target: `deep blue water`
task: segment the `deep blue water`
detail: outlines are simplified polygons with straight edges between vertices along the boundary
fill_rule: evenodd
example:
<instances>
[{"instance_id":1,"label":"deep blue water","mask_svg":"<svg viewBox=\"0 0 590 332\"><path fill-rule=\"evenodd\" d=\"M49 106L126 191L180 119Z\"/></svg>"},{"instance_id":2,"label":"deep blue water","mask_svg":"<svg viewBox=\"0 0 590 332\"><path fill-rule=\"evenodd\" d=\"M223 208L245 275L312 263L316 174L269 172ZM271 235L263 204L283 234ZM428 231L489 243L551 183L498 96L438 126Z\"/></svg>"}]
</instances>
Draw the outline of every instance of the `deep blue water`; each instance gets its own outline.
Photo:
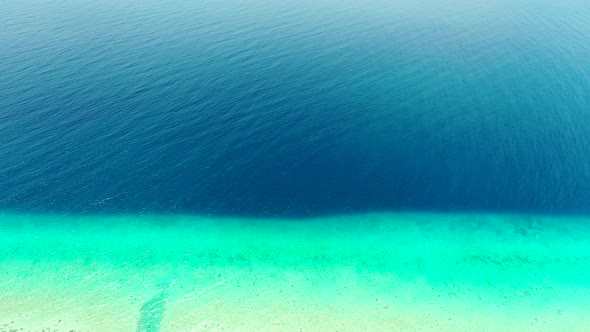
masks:
<instances>
[{"instance_id":1,"label":"deep blue water","mask_svg":"<svg viewBox=\"0 0 590 332\"><path fill-rule=\"evenodd\" d=\"M590 213L590 3L585 0L548 1L544 0L433 0L411 1L302 0L204 1L177 0L113 1L4 0L0 4L0 209L81 213L150 212L293 216L387 210L488 211L538 213Z\"/></svg>"}]
</instances>

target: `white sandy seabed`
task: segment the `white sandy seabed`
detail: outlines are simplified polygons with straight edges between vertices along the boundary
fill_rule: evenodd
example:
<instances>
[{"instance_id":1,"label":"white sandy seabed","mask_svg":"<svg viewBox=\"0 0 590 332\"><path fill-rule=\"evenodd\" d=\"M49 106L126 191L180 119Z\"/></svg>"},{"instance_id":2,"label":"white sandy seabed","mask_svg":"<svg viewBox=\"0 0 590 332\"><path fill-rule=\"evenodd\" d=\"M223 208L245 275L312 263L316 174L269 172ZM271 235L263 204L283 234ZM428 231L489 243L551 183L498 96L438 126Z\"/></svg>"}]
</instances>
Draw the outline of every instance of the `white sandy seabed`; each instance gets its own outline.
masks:
<instances>
[{"instance_id":1,"label":"white sandy seabed","mask_svg":"<svg viewBox=\"0 0 590 332\"><path fill-rule=\"evenodd\" d=\"M590 331L590 219L569 217L433 214L370 214L293 220L218 218L187 216L126 215L122 216L65 216L0 213L0 331L349 331Z\"/></svg>"}]
</instances>

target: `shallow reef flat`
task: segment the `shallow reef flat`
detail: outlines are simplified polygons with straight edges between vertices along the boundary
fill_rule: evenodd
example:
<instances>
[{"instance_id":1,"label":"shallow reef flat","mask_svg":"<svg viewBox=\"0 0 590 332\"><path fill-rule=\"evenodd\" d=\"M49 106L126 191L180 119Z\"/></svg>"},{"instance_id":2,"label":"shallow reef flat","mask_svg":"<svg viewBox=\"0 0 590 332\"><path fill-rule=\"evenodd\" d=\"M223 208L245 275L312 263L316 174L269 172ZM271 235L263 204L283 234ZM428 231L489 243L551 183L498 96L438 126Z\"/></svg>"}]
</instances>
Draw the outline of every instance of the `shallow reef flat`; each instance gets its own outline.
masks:
<instances>
[{"instance_id":1,"label":"shallow reef flat","mask_svg":"<svg viewBox=\"0 0 590 332\"><path fill-rule=\"evenodd\" d=\"M468 214L381 213L298 219L257 219L210 217L183 215L132 215L86 216L3 213L0 217L0 331L237 331L398 331L413 330L475 331L590 331L590 219L574 217Z\"/></svg>"}]
</instances>

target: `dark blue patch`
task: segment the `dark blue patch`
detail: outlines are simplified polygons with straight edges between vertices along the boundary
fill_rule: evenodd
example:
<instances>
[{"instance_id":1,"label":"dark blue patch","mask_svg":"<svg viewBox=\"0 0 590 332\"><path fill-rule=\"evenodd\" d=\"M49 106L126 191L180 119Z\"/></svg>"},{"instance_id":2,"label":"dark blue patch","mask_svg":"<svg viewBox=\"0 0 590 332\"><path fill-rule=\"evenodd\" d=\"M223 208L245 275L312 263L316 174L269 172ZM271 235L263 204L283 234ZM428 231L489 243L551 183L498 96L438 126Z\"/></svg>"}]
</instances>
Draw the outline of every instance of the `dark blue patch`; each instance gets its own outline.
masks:
<instances>
[{"instance_id":1,"label":"dark blue patch","mask_svg":"<svg viewBox=\"0 0 590 332\"><path fill-rule=\"evenodd\" d=\"M458 7L409 10L409 4L368 4L361 8L352 1L311 3L267 1L255 6L230 1L189 3L172 0L168 2L89 3L72 5L50 1L34 5L10 0L0 15L0 142L0 208L50 212L91 213L145 212L267 216L296 216L390 210L485 211L547 213L590 213L590 44L581 39L590 34L590 11L572 1L560 3L558 12L542 6L531 11L517 1L507 7L475 5L464 10L459 23L452 21Z\"/></svg>"}]
</instances>

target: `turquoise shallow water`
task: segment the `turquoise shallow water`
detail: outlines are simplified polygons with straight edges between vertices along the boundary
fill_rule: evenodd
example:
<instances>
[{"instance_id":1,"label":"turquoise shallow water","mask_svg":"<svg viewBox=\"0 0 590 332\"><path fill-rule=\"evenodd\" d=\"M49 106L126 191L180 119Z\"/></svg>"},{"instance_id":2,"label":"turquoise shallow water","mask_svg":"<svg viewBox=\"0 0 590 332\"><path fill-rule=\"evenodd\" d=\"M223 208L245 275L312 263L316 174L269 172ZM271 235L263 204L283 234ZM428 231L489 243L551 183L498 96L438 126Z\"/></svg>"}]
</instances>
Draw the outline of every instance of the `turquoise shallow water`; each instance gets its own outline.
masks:
<instances>
[{"instance_id":1,"label":"turquoise shallow water","mask_svg":"<svg viewBox=\"0 0 590 332\"><path fill-rule=\"evenodd\" d=\"M7 331L11 328L98 331L294 330L456 330L557 330L582 331L590 329L590 321L585 314L590 303L590 231L587 219L570 217L543 217L508 215L383 213L308 219L250 219L152 215L97 216L1 214L0 271L0 328Z\"/></svg>"}]
</instances>

